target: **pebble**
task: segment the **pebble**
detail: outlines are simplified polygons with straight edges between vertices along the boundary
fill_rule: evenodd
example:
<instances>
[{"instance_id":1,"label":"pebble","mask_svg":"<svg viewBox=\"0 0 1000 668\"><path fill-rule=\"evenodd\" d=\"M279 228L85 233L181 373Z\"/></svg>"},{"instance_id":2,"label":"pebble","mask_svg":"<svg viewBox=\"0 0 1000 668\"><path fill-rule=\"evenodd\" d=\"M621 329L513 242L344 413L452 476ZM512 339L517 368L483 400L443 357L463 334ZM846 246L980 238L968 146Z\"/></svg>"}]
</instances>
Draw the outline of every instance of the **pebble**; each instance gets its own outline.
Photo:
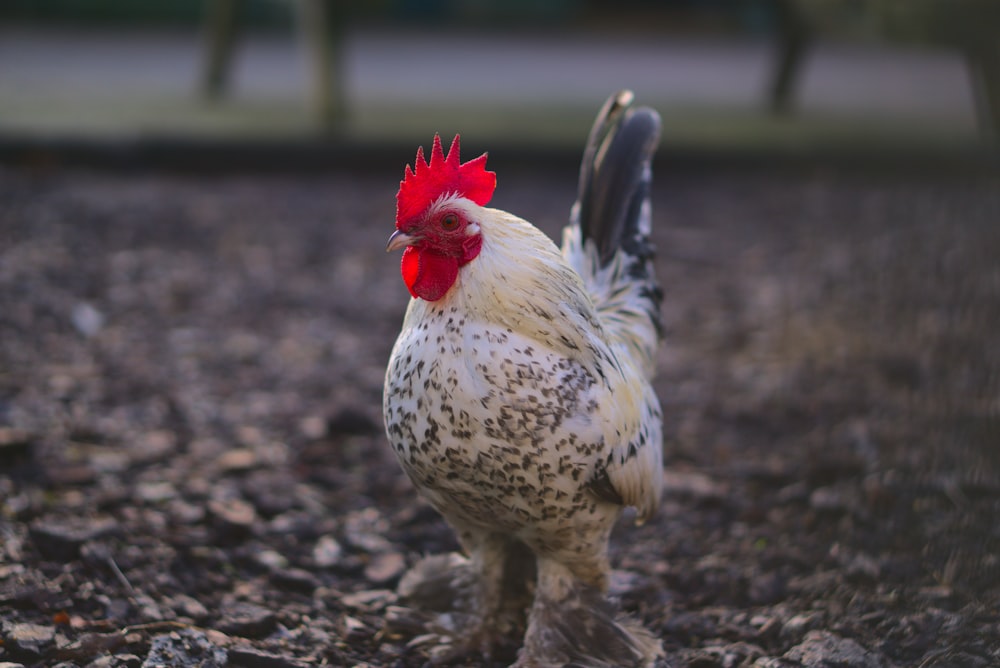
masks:
<instances>
[{"instance_id":1,"label":"pebble","mask_svg":"<svg viewBox=\"0 0 1000 668\"><path fill-rule=\"evenodd\" d=\"M132 458L135 463L146 464L164 461L174 455L177 449L177 436L173 431L165 430L154 430L141 435L132 449Z\"/></svg>"},{"instance_id":2,"label":"pebble","mask_svg":"<svg viewBox=\"0 0 1000 668\"><path fill-rule=\"evenodd\" d=\"M116 654L101 656L87 664L86 668L140 668L143 662L141 658L134 654Z\"/></svg>"},{"instance_id":3,"label":"pebble","mask_svg":"<svg viewBox=\"0 0 1000 668\"><path fill-rule=\"evenodd\" d=\"M265 549L255 554L254 559L257 563L269 570L276 570L288 567L288 559L283 555L275 550Z\"/></svg>"},{"instance_id":4,"label":"pebble","mask_svg":"<svg viewBox=\"0 0 1000 668\"><path fill-rule=\"evenodd\" d=\"M29 623L15 623L6 628L3 646L11 653L20 658L38 660L55 641L56 627Z\"/></svg>"},{"instance_id":5,"label":"pebble","mask_svg":"<svg viewBox=\"0 0 1000 668\"><path fill-rule=\"evenodd\" d=\"M384 589L378 589L376 590L365 590L341 596L340 601L345 607L363 612L377 612L385 608L386 606L395 601L395 595L392 591Z\"/></svg>"},{"instance_id":6,"label":"pebble","mask_svg":"<svg viewBox=\"0 0 1000 668\"><path fill-rule=\"evenodd\" d=\"M312 664L290 657L269 653L253 648L243 647L245 648L233 648L228 651L230 664L247 668L306 668Z\"/></svg>"},{"instance_id":7,"label":"pebble","mask_svg":"<svg viewBox=\"0 0 1000 668\"><path fill-rule=\"evenodd\" d=\"M887 665L881 656L868 650L852 639L842 637L827 631L814 630L807 633L802 643L793 647L783 655L784 659L798 662L804 668L825 668L832 665L844 668L883 668Z\"/></svg>"},{"instance_id":8,"label":"pebble","mask_svg":"<svg viewBox=\"0 0 1000 668\"><path fill-rule=\"evenodd\" d=\"M833 513L845 512L849 510L849 505L843 492L835 487L830 486L816 488L810 495L809 500L810 506L815 510L820 512Z\"/></svg>"},{"instance_id":9,"label":"pebble","mask_svg":"<svg viewBox=\"0 0 1000 668\"><path fill-rule=\"evenodd\" d=\"M79 302L73 308L71 314L71 321L76 330L82 335L87 338L95 336L103 327L105 320L104 316L99 310L89 303L85 302Z\"/></svg>"},{"instance_id":10,"label":"pebble","mask_svg":"<svg viewBox=\"0 0 1000 668\"><path fill-rule=\"evenodd\" d=\"M311 573L303 569L295 568L275 569L270 575L270 579L276 586L305 593L311 593L320 585L319 580Z\"/></svg>"},{"instance_id":11,"label":"pebble","mask_svg":"<svg viewBox=\"0 0 1000 668\"><path fill-rule=\"evenodd\" d=\"M275 613L271 610L255 604L240 602L224 607L222 611L222 617L217 625L218 629L228 634L250 638L257 638L265 636L273 630L277 621Z\"/></svg>"},{"instance_id":12,"label":"pebble","mask_svg":"<svg viewBox=\"0 0 1000 668\"><path fill-rule=\"evenodd\" d=\"M323 535L318 540L313 549L313 559L316 565L321 568L329 568L338 564L341 559L343 551L342 547L333 535Z\"/></svg>"},{"instance_id":13,"label":"pebble","mask_svg":"<svg viewBox=\"0 0 1000 668\"><path fill-rule=\"evenodd\" d=\"M248 533L252 527L257 518L255 509L251 504L241 499L235 498L223 500L213 500L208 503L208 511L221 529L235 533Z\"/></svg>"},{"instance_id":14,"label":"pebble","mask_svg":"<svg viewBox=\"0 0 1000 668\"><path fill-rule=\"evenodd\" d=\"M179 614L193 619L197 621L207 618L209 613L206 607L199 601L190 596L184 594L180 594L173 597L170 603L173 610Z\"/></svg>"},{"instance_id":15,"label":"pebble","mask_svg":"<svg viewBox=\"0 0 1000 668\"><path fill-rule=\"evenodd\" d=\"M27 455L29 452L35 439L33 435L26 431L9 427L0 427L0 459L9 462L14 458Z\"/></svg>"},{"instance_id":16,"label":"pebble","mask_svg":"<svg viewBox=\"0 0 1000 668\"><path fill-rule=\"evenodd\" d=\"M138 482L135 487L135 496L145 502L153 504L170 500L177 496L177 491L173 484L167 481Z\"/></svg>"},{"instance_id":17,"label":"pebble","mask_svg":"<svg viewBox=\"0 0 1000 668\"><path fill-rule=\"evenodd\" d=\"M350 513L345 519L344 537L351 546L370 553L388 552L392 549L392 545L383 535L389 528L388 522L375 508L367 508L363 510Z\"/></svg>"},{"instance_id":18,"label":"pebble","mask_svg":"<svg viewBox=\"0 0 1000 668\"><path fill-rule=\"evenodd\" d=\"M110 518L78 518L73 521L45 520L37 520L30 525L29 534L34 544L44 558L56 561L71 561L79 557L81 548L87 542L115 532L118 528L118 523Z\"/></svg>"},{"instance_id":19,"label":"pebble","mask_svg":"<svg viewBox=\"0 0 1000 668\"><path fill-rule=\"evenodd\" d=\"M344 637L350 640L356 640L370 633L368 627L361 620L349 615L344 615L341 620L341 623Z\"/></svg>"},{"instance_id":20,"label":"pebble","mask_svg":"<svg viewBox=\"0 0 1000 668\"><path fill-rule=\"evenodd\" d=\"M216 461L216 465L221 472L239 472L251 470L257 466L259 462L259 458L254 450L247 448L235 448L226 451L219 456Z\"/></svg>"},{"instance_id":21,"label":"pebble","mask_svg":"<svg viewBox=\"0 0 1000 668\"><path fill-rule=\"evenodd\" d=\"M365 577L370 581L377 584L385 584L401 576L406 567L405 558L401 553L395 552L385 552L375 556L365 568L364 573Z\"/></svg>"},{"instance_id":22,"label":"pebble","mask_svg":"<svg viewBox=\"0 0 1000 668\"><path fill-rule=\"evenodd\" d=\"M780 634L782 639L789 642L794 641L800 641L806 632L812 629L822 622L822 614L813 612L815 613L803 613L797 614L791 617L784 622Z\"/></svg>"},{"instance_id":23,"label":"pebble","mask_svg":"<svg viewBox=\"0 0 1000 668\"><path fill-rule=\"evenodd\" d=\"M228 664L228 656L226 650L213 644L204 632L192 629L185 630L159 635L152 639L149 653L141 668L161 668L165 666L172 668L222 668Z\"/></svg>"}]
</instances>

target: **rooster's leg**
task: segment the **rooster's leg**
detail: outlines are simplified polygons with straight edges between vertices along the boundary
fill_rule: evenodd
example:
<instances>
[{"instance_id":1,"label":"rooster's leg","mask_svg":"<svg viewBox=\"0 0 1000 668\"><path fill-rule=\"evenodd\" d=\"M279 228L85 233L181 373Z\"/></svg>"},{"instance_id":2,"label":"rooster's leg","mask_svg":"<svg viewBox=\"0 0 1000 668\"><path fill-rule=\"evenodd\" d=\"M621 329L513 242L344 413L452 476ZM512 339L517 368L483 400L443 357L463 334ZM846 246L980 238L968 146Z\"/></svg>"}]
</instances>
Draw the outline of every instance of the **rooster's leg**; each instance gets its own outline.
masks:
<instances>
[{"instance_id":1,"label":"rooster's leg","mask_svg":"<svg viewBox=\"0 0 1000 668\"><path fill-rule=\"evenodd\" d=\"M400 583L400 593L404 602L425 612L420 644L424 645L433 663L447 663L463 657L481 654L489 656L498 640L517 626L523 627L511 612L513 606L519 612L524 610L523 600L518 608L509 604L507 589L511 588L512 570L531 574L522 567L521 553L513 549L509 539L500 535L481 531L461 531L458 537L469 558L454 554L429 557L416 564Z\"/></svg>"},{"instance_id":2,"label":"rooster's leg","mask_svg":"<svg viewBox=\"0 0 1000 668\"><path fill-rule=\"evenodd\" d=\"M661 653L659 641L635 621L622 617L604 594L606 584L607 560L603 554L588 563L577 562L572 569L556 559L542 557L538 558L538 585L523 646L516 664L516 668L545 668L568 665L585 667L596 666L623 666L633 667L650 666Z\"/></svg>"}]
</instances>

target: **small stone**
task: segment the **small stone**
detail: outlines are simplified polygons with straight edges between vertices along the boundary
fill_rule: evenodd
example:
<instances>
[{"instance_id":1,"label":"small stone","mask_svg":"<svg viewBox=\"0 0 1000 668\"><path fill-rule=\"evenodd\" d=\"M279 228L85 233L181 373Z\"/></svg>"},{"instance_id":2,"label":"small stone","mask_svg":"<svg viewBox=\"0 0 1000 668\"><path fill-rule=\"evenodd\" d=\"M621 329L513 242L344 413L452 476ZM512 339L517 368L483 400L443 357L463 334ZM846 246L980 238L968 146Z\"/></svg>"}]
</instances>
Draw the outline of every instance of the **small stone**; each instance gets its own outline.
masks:
<instances>
[{"instance_id":1,"label":"small stone","mask_svg":"<svg viewBox=\"0 0 1000 668\"><path fill-rule=\"evenodd\" d=\"M848 504L845 499L843 494L839 489L832 487L821 487L816 489L810 494L809 501L811 507L815 510L820 512L833 513L843 512L848 510Z\"/></svg>"},{"instance_id":2,"label":"small stone","mask_svg":"<svg viewBox=\"0 0 1000 668\"><path fill-rule=\"evenodd\" d=\"M663 486L666 494L686 496L699 500L708 501L722 499L728 495L728 485L703 474L692 471L683 471L671 472L665 470Z\"/></svg>"},{"instance_id":3,"label":"small stone","mask_svg":"<svg viewBox=\"0 0 1000 668\"><path fill-rule=\"evenodd\" d=\"M254 560L259 564L270 570L282 569L288 566L288 561L286 557L280 553L274 550L263 550L254 555Z\"/></svg>"},{"instance_id":4,"label":"small stone","mask_svg":"<svg viewBox=\"0 0 1000 668\"><path fill-rule=\"evenodd\" d=\"M290 657L270 653L248 647L242 647L229 649L229 658L231 665L242 666L246 668L307 668L312 664Z\"/></svg>"},{"instance_id":5,"label":"small stone","mask_svg":"<svg viewBox=\"0 0 1000 668\"><path fill-rule=\"evenodd\" d=\"M797 642L801 640L806 632L814 628L822 622L820 613L801 613L793 616L786 620L782 627L780 635L782 639L788 642Z\"/></svg>"},{"instance_id":6,"label":"small stone","mask_svg":"<svg viewBox=\"0 0 1000 668\"><path fill-rule=\"evenodd\" d=\"M305 593L312 593L319 585L319 581L313 574L303 569L292 568L274 570L271 574L271 581L277 586L288 589Z\"/></svg>"},{"instance_id":7,"label":"small stone","mask_svg":"<svg viewBox=\"0 0 1000 668\"><path fill-rule=\"evenodd\" d=\"M751 668L802 668L799 663L786 659L778 657L760 657L752 664Z\"/></svg>"},{"instance_id":8,"label":"small stone","mask_svg":"<svg viewBox=\"0 0 1000 668\"><path fill-rule=\"evenodd\" d=\"M134 654L126 654L105 655L94 660L87 664L86 668L139 668L142 664L142 659L138 656Z\"/></svg>"},{"instance_id":9,"label":"small stone","mask_svg":"<svg viewBox=\"0 0 1000 668\"><path fill-rule=\"evenodd\" d=\"M868 650L852 639L844 638L827 631L814 630L807 633L803 642L793 647L783 655L783 658L798 662L805 668L823 668L834 665L844 668L885 668L886 662L880 655Z\"/></svg>"},{"instance_id":10,"label":"small stone","mask_svg":"<svg viewBox=\"0 0 1000 668\"><path fill-rule=\"evenodd\" d=\"M255 508L245 500L233 498L224 500L213 500L209 502L208 509L213 518L221 528L238 533L244 533L249 532L257 518Z\"/></svg>"},{"instance_id":11,"label":"small stone","mask_svg":"<svg viewBox=\"0 0 1000 668\"><path fill-rule=\"evenodd\" d=\"M265 636L274 629L277 619L273 611L255 604L241 602L230 605L223 609L221 618L218 624L218 628L225 633L250 638L257 638Z\"/></svg>"},{"instance_id":12,"label":"small stone","mask_svg":"<svg viewBox=\"0 0 1000 668\"><path fill-rule=\"evenodd\" d=\"M167 507L170 517L178 523L184 525L192 525L201 522L204 518L205 514L205 510L203 506L192 503L181 498L173 498Z\"/></svg>"},{"instance_id":13,"label":"small stone","mask_svg":"<svg viewBox=\"0 0 1000 668\"><path fill-rule=\"evenodd\" d=\"M4 646L18 658L28 658L32 660L38 660L55 641L56 627L29 623L17 623L9 626L5 631Z\"/></svg>"},{"instance_id":14,"label":"small stone","mask_svg":"<svg viewBox=\"0 0 1000 668\"><path fill-rule=\"evenodd\" d=\"M236 448L228 450L220 455L216 461L216 466L223 472L238 472L247 471L257 467L259 460L256 452L248 448Z\"/></svg>"},{"instance_id":15,"label":"small stone","mask_svg":"<svg viewBox=\"0 0 1000 668\"><path fill-rule=\"evenodd\" d=\"M308 416L302 419L299 425L300 432L308 439L313 440L318 440L327 435L327 422L323 417L316 415Z\"/></svg>"},{"instance_id":16,"label":"small stone","mask_svg":"<svg viewBox=\"0 0 1000 668\"><path fill-rule=\"evenodd\" d=\"M368 580L377 584L384 584L401 576L406 567L404 556L400 553L396 552L387 552L376 555L364 570L364 575Z\"/></svg>"},{"instance_id":17,"label":"small stone","mask_svg":"<svg viewBox=\"0 0 1000 668\"><path fill-rule=\"evenodd\" d=\"M171 602L171 606L176 613L197 620L201 620L208 617L208 610L201 602L187 595L181 594L174 597Z\"/></svg>"},{"instance_id":18,"label":"small stone","mask_svg":"<svg viewBox=\"0 0 1000 668\"><path fill-rule=\"evenodd\" d=\"M317 567L326 568L332 567L340 562L343 550L339 542L331 535L324 535L319 538L313 550L313 559Z\"/></svg>"},{"instance_id":19,"label":"small stone","mask_svg":"<svg viewBox=\"0 0 1000 668\"><path fill-rule=\"evenodd\" d=\"M348 543L352 546L370 553L388 552L392 549L392 545L383 535L388 529L388 522L375 508L367 508L360 511L350 513L345 519L344 535Z\"/></svg>"},{"instance_id":20,"label":"small stone","mask_svg":"<svg viewBox=\"0 0 1000 668\"><path fill-rule=\"evenodd\" d=\"M29 452L35 440L34 436L26 431L9 427L0 427L0 458L4 461L12 461L14 458L26 456Z\"/></svg>"},{"instance_id":21,"label":"small stone","mask_svg":"<svg viewBox=\"0 0 1000 668\"><path fill-rule=\"evenodd\" d=\"M395 595L392 591L384 589L379 589L375 590L365 590L341 596L340 601L345 607L358 611L372 613L380 611L395 600Z\"/></svg>"},{"instance_id":22,"label":"small stone","mask_svg":"<svg viewBox=\"0 0 1000 668\"><path fill-rule=\"evenodd\" d=\"M81 548L87 542L115 532L118 528L118 523L110 518L83 518L70 522L38 520L29 526L29 534L34 544L43 557L55 561L71 561L79 557Z\"/></svg>"},{"instance_id":23,"label":"small stone","mask_svg":"<svg viewBox=\"0 0 1000 668\"><path fill-rule=\"evenodd\" d=\"M344 615L341 620L341 624L344 637L349 640L356 640L362 637L370 634L370 630L361 620L349 615Z\"/></svg>"},{"instance_id":24,"label":"small stone","mask_svg":"<svg viewBox=\"0 0 1000 668\"><path fill-rule=\"evenodd\" d=\"M155 430L143 434L133 446L132 451L133 460L137 463L152 463L166 460L175 454L177 447L177 436L174 432L167 430Z\"/></svg>"},{"instance_id":25,"label":"small stone","mask_svg":"<svg viewBox=\"0 0 1000 668\"><path fill-rule=\"evenodd\" d=\"M154 482L141 482L136 484L135 489L135 496L142 501L149 503L160 503L172 499L177 496L177 491L171 482L163 481L156 481Z\"/></svg>"},{"instance_id":26,"label":"small stone","mask_svg":"<svg viewBox=\"0 0 1000 668\"><path fill-rule=\"evenodd\" d=\"M185 630L159 635L153 638L147 657L141 668L161 668L165 666L180 668L188 667L207 668L222 668L228 664L227 651L211 642L205 633L192 629Z\"/></svg>"},{"instance_id":27,"label":"small stone","mask_svg":"<svg viewBox=\"0 0 1000 668\"><path fill-rule=\"evenodd\" d=\"M92 305L86 302L79 302L72 308L71 319L73 325L80 334L88 338L92 337L98 333L104 325L105 319L102 313Z\"/></svg>"}]
</instances>

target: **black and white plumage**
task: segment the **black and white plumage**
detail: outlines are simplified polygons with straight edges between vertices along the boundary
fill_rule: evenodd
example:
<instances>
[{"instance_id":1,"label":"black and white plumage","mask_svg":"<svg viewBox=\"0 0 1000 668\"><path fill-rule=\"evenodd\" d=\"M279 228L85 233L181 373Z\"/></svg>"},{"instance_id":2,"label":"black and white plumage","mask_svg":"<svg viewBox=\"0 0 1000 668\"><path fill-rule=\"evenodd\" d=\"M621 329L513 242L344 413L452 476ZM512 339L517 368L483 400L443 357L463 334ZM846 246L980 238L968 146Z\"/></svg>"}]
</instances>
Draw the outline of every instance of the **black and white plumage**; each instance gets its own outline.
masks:
<instances>
[{"instance_id":1,"label":"black and white plumage","mask_svg":"<svg viewBox=\"0 0 1000 668\"><path fill-rule=\"evenodd\" d=\"M468 560L429 560L404 579L403 593L418 604L428 582L448 583L457 611L432 625L437 644L431 656L446 659L489 648L507 618L512 570L523 576L533 557L536 577L519 666L638 666L652 663L660 644L637 624L619 619L604 597L609 569L607 550L610 531L625 506L636 506L638 522L650 517L658 505L662 483L660 407L650 382L659 338L658 307L661 294L653 273L649 208L650 162L658 140L659 118L653 110L633 107L630 91L611 97L596 121L583 159L578 202L574 205L561 251L529 222L483 205L481 187L472 200L463 194L463 183L482 175L465 176L456 156L445 159L438 141L431 161L408 173L411 191L428 182L436 187L422 209L402 200L390 249L407 247L402 274L414 294L387 369L383 407L387 433L401 465L418 489L455 529ZM456 174L453 184L434 170Z\"/></svg>"}]
</instances>

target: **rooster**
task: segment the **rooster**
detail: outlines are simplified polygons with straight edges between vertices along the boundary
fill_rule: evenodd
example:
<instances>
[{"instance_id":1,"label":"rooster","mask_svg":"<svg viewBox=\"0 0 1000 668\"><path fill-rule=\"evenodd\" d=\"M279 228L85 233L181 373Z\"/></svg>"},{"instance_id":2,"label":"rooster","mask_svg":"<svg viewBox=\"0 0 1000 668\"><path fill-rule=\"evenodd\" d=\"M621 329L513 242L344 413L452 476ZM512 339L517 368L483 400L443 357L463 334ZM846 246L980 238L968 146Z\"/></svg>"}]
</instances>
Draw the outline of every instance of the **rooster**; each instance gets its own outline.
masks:
<instances>
[{"instance_id":1,"label":"rooster","mask_svg":"<svg viewBox=\"0 0 1000 668\"><path fill-rule=\"evenodd\" d=\"M649 666L660 652L659 642L636 622L619 616L605 597L609 574L608 543L611 530L625 507L635 507L638 524L651 517L658 505L662 484L661 409L650 382L658 343L660 290L654 276L650 241L650 164L661 126L655 110L632 107L632 93L624 90L608 99L594 124L584 154L578 193L560 250L535 226L509 213L486 207L496 187L496 174L485 169L486 154L462 164L456 135L446 156L436 135L429 163L419 148L412 170L408 165L397 195L396 229L389 238L386 251L402 250L401 275L412 296L386 371L383 410L388 438L401 465L418 490L454 529L467 558L426 559L403 578L400 593L427 592L434 582L451 588L455 610L437 620L431 657L441 662L491 650L504 629L512 582L534 571L533 597L516 666Z\"/></svg>"}]
</instances>

